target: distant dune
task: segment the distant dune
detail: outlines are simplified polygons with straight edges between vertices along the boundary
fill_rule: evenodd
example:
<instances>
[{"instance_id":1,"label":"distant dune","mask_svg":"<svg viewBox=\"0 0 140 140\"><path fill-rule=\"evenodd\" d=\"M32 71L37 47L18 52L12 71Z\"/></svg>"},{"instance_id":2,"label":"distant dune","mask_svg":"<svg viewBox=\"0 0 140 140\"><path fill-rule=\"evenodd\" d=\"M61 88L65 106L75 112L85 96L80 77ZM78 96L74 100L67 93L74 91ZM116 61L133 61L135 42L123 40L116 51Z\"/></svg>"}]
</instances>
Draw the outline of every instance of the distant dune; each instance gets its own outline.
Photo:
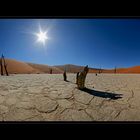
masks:
<instances>
[{"instance_id":1,"label":"distant dune","mask_svg":"<svg viewBox=\"0 0 140 140\"><path fill-rule=\"evenodd\" d=\"M127 73L126 74L136 73L136 74L140 73L140 66L133 66L135 67L123 68L118 68L116 69L116 73L123 73L121 74L125 73L123 74ZM111 70L102 70L102 73L114 73L114 69L109 69Z\"/></svg>"},{"instance_id":2,"label":"distant dune","mask_svg":"<svg viewBox=\"0 0 140 140\"><path fill-rule=\"evenodd\" d=\"M79 72L83 70L84 66L80 66L68 64L69 65L64 65L54 66L62 70L64 70L66 67L67 72L74 73L75 73ZM118 68L116 69L116 73L140 73L140 66L133 66L135 67L125 68ZM114 69L101 69L101 73L114 73ZM95 68L89 68L89 73L99 73L99 69Z\"/></svg>"},{"instance_id":3,"label":"distant dune","mask_svg":"<svg viewBox=\"0 0 140 140\"><path fill-rule=\"evenodd\" d=\"M26 63L33 68L38 70L42 73L50 73L51 68L52 70L53 75L54 74L63 73L63 70L60 69L52 66L44 65L40 64Z\"/></svg>"},{"instance_id":4,"label":"distant dune","mask_svg":"<svg viewBox=\"0 0 140 140\"><path fill-rule=\"evenodd\" d=\"M66 69L67 72L72 73L76 73L82 70L83 70L84 67L83 66L79 66L70 64L65 64L67 65L61 65L53 66L60 69L63 71Z\"/></svg>"},{"instance_id":5,"label":"distant dune","mask_svg":"<svg viewBox=\"0 0 140 140\"><path fill-rule=\"evenodd\" d=\"M69 73L75 73L79 72L83 70L84 66L81 66L69 64L63 65L51 66L39 64L29 63L19 61L11 59L5 59L5 60L7 64L7 69L10 75L11 74L34 74L39 73L37 74L46 73L50 73L51 68L52 69L52 73L55 74L63 73L65 69ZM131 73L129 74L133 73L137 74L140 73L140 66L133 66L135 67L125 68L117 68L116 73L125 73L123 74L128 73L126 74ZM101 72L104 73L114 73L114 69L102 69ZM95 68L89 68L89 73L99 73L99 69ZM0 70L1 72L1 68Z\"/></svg>"},{"instance_id":6,"label":"distant dune","mask_svg":"<svg viewBox=\"0 0 140 140\"><path fill-rule=\"evenodd\" d=\"M118 68L117 73L140 73L140 66L135 66L133 67L127 68L119 69Z\"/></svg>"},{"instance_id":7,"label":"distant dune","mask_svg":"<svg viewBox=\"0 0 140 140\"><path fill-rule=\"evenodd\" d=\"M54 66L64 71L66 69L67 72L71 73L75 73L79 72L83 70L84 66L73 65L71 64L68 64L64 65L60 65ZM95 73L99 71L98 69L94 68L89 68L89 73Z\"/></svg>"}]
</instances>

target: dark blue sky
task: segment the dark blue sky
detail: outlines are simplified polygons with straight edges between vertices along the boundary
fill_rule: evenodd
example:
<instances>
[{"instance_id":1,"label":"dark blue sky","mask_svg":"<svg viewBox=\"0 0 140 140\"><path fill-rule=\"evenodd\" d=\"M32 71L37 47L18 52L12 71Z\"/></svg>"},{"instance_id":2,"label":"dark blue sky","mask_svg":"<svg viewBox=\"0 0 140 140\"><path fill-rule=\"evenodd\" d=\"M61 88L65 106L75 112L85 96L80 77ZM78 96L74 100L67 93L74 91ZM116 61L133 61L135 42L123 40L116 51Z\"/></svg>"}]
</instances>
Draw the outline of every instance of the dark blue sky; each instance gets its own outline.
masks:
<instances>
[{"instance_id":1,"label":"dark blue sky","mask_svg":"<svg viewBox=\"0 0 140 140\"><path fill-rule=\"evenodd\" d=\"M87 64L91 67L114 68L115 66L120 67L128 67L136 65L140 65L140 19L0 19L0 53L4 53L5 57L22 61L29 62L44 64L53 65L72 64L83 65L87 65ZM39 23L43 30L49 29L48 34L49 39L46 43L45 48L42 44L36 43L37 37L32 34L32 32L39 32Z\"/></svg>"}]
</instances>

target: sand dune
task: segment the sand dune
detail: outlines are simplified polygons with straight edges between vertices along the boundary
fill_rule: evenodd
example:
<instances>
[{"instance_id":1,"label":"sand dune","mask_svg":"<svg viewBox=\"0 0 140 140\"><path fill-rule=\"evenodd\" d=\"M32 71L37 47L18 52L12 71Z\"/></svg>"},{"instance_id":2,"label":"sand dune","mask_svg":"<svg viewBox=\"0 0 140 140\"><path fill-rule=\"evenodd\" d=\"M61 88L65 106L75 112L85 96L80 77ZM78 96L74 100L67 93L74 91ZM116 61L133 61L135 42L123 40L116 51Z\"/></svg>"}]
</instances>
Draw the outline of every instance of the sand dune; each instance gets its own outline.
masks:
<instances>
[{"instance_id":1,"label":"sand dune","mask_svg":"<svg viewBox=\"0 0 140 140\"><path fill-rule=\"evenodd\" d=\"M58 65L54 67L61 69L63 71L66 69L67 72L72 73L76 73L82 71L84 67L83 66L79 66L70 64L65 64L67 65Z\"/></svg>"},{"instance_id":2,"label":"sand dune","mask_svg":"<svg viewBox=\"0 0 140 140\"><path fill-rule=\"evenodd\" d=\"M116 73L122 73L126 74L124 73L128 74L131 73L129 74L134 73L138 73L136 74L140 73L140 66L133 66L135 67L123 68L117 68ZM104 70L101 72L106 73L114 73L114 69L110 69L112 70Z\"/></svg>"},{"instance_id":3,"label":"sand dune","mask_svg":"<svg viewBox=\"0 0 140 140\"><path fill-rule=\"evenodd\" d=\"M11 59L5 59L5 61L7 65L7 69L10 75L11 74L34 74L39 73L37 74L41 73L39 74L43 73L41 74L46 73L50 73L50 69L52 69L52 73L54 74L63 73L63 71L58 68L49 66L48 65L44 65L29 63L19 61ZM1 68L0 71L1 73ZM4 72L5 74L5 69Z\"/></svg>"},{"instance_id":4,"label":"sand dune","mask_svg":"<svg viewBox=\"0 0 140 140\"><path fill-rule=\"evenodd\" d=\"M33 68L38 70L42 73L50 73L51 68L52 70L53 75L54 74L63 73L63 70L62 70L58 68L46 65L39 64L27 63L27 64Z\"/></svg>"},{"instance_id":5,"label":"sand dune","mask_svg":"<svg viewBox=\"0 0 140 140\"><path fill-rule=\"evenodd\" d=\"M135 67L123 68L118 68L116 69L116 73L118 73L122 74L120 73L125 74L125 73L128 74L130 73L131 75L132 73L139 74L140 72L140 66L133 66ZM102 69L102 71L101 69L102 73L115 73L115 70L113 69ZM90 73L99 73L99 70L94 69L90 69L89 72Z\"/></svg>"},{"instance_id":6,"label":"sand dune","mask_svg":"<svg viewBox=\"0 0 140 140\"><path fill-rule=\"evenodd\" d=\"M52 73L55 74L64 73L62 72L66 69L67 72L70 73L75 73L79 72L83 70L84 66L73 65L71 64L63 65L51 66L39 64L29 63L19 61L11 59L6 59L7 67L9 74L32 74L41 73L39 74L44 73L50 73L51 68L52 69ZM139 74L140 72L140 66L133 66L135 67L123 68L117 68L117 73L122 73L127 74L132 73ZM99 69L95 68L89 68L89 73L99 73ZM114 73L114 69L102 69L102 73ZM1 68L0 70L1 72Z\"/></svg>"},{"instance_id":7,"label":"sand dune","mask_svg":"<svg viewBox=\"0 0 140 140\"><path fill-rule=\"evenodd\" d=\"M59 73L63 73L63 71L58 69L59 68L52 67L47 65L43 65L28 63L23 62L11 59L5 59L7 65L7 69L10 75L11 74L29 74L44 73L50 73L50 69L52 69L52 73L56 73L55 74ZM1 68L0 71L1 73ZM4 72L5 74L5 69Z\"/></svg>"},{"instance_id":8,"label":"sand dune","mask_svg":"<svg viewBox=\"0 0 140 140\"><path fill-rule=\"evenodd\" d=\"M33 68L27 64L23 62L18 61L10 59L5 59L7 65L7 69L10 74L21 74L26 73L24 74L33 73L38 73L39 71L38 70Z\"/></svg>"},{"instance_id":9,"label":"sand dune","mask_svg":"<svg viewBox=\"0 0 140 140\"><path fill-rule=\"evenodd\" d=\"M84 66L73 65L71 64L65 64L67 65L62 65L54 66L64 71L66 69L67 72L72 73L76 73L82 71L84 68ZM89 73L97 73L99 70L95 68L89 68Z\"/></svg>"},{"instance_id":10,"label":"sand dune","mask_svg":"<svg viewBox=\"0 0 140 140\"><path fill-rule=\"evenodd\" d=\"M132 67L124 69L119 69L118 72L123 73L121 72L128 73L140 73L140 66L134 66L136 67Z\"/></svg>"}]
</instances>

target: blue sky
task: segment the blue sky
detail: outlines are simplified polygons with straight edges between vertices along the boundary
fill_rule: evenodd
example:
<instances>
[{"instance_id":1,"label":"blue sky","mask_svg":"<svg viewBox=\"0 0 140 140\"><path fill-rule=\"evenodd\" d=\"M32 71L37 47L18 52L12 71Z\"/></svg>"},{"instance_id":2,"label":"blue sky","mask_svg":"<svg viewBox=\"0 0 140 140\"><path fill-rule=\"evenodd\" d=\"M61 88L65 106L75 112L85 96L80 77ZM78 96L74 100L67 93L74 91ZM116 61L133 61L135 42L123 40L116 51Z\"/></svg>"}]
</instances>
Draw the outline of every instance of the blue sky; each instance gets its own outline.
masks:
<instances>
[{"instance_id":1,"label":"blue sky","mask_svg":"<svg viewBox=\"0 0 140 140\"><path fill-rule=\"evenodd\" d=\"M0 54L3 53L5 57L18 60L20 61L37 63L41 64L56 65L70 64L83 65L87 65L87 64L91 67L97 68L101 67L104 68L125 67L129 67L137 65L140 65L140 19L0 19ZM31 33L35 32L39 32L39 24L43 31L48 30L48 36L50 39L46 41L45 47L40 42L36 42L37 37Z\"/></svg>"}]
</instances>

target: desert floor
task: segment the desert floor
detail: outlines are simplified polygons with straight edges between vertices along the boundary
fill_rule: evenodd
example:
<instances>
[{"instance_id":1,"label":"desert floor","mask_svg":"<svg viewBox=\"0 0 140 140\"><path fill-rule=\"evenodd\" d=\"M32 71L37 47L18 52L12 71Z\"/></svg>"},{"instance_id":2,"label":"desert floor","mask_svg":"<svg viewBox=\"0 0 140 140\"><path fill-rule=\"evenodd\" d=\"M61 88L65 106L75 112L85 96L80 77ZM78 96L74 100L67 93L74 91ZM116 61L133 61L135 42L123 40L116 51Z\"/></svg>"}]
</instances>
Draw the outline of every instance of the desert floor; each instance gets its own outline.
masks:
<instances>
[{"instance_id":1,"label":"desert floor","mask_svg":"<svg viewBox=\"0 0 140 140\"><path fill-rule=\"evenodd\" d=\"M0 76L0 120L3 121L140 121L140 75L136 74L101 74L97 76L94 74L88 74L86 80L86 85L87 89L84 91L78 90L76 87L75 80L76 74L69 74L67 75L69 82L63 81L63 74L20 74L18 75L4 76Z\"/></svg>"}]
</instances>

